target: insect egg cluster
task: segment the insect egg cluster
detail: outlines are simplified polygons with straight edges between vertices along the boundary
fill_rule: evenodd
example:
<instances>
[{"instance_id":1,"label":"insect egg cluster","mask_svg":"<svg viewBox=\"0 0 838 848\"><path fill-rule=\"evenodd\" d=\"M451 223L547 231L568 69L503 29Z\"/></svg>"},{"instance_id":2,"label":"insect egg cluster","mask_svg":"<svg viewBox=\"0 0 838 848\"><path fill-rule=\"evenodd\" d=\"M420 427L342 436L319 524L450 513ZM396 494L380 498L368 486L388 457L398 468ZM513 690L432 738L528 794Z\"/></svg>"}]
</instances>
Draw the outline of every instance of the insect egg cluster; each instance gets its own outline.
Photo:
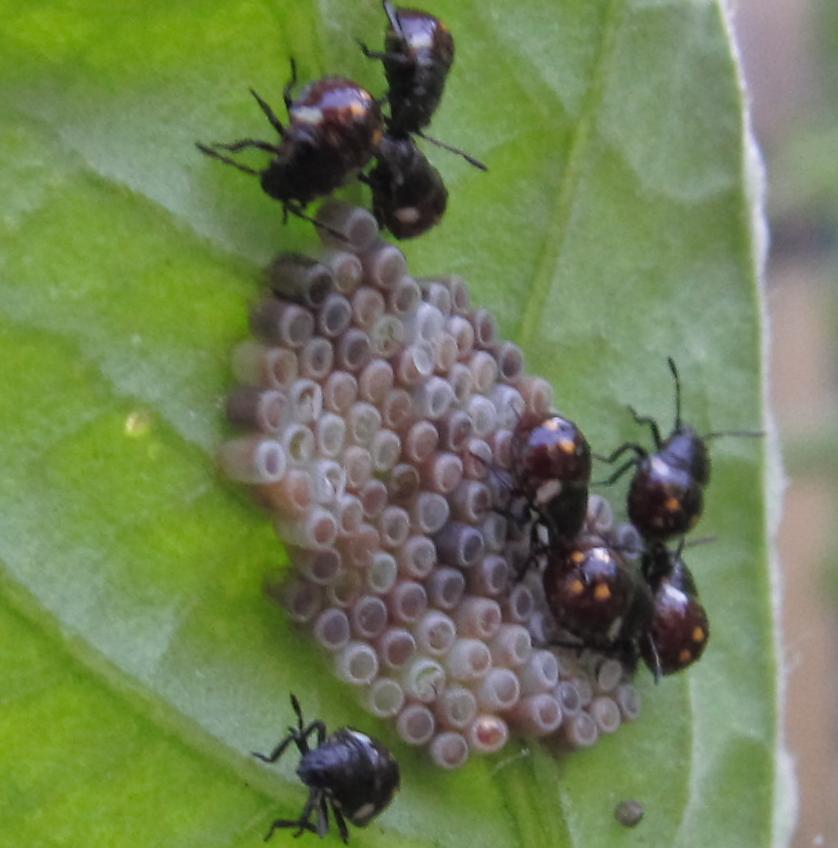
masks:
<instances>
[{"instance_id":1,"label":"insect egg cluster","mask_svg":"<svg viewBox=\"0 0 838 848\"><path fill-rule=\"evenodd\" d=\"M336 676L357 690L370 713L394 720L399 736L408 744L428 747L432 760L443 768L461 767L471 754L499 751L512 732L532 736L557 735L572 746L587 746L639 713L638 697L621 663L590 651L548 646L562 625L551 618L537 574L513 580L529 556L530 533L510 526L504 510L504 474L514 461L513 432L521 415L546 416L552 405L552 389L545 380L526 374L520 348L499 338L492 314L470 305L468 286L457 276L414 279L399 248L380 240L375 219L363 209L331 201L318 212L324 244L316 256L280 255L267 271L269 289L251 311L252 337L234 351L233 370L241 386L228 397L227 416L239 432L221 447L220 462L229 478L251 485L256 498L268 509L296 573L280 590L289 615L330 654ZM607 501L591 497L586 529L627 547L625 527L613 527Z\"/></svg>"}]
</instances>

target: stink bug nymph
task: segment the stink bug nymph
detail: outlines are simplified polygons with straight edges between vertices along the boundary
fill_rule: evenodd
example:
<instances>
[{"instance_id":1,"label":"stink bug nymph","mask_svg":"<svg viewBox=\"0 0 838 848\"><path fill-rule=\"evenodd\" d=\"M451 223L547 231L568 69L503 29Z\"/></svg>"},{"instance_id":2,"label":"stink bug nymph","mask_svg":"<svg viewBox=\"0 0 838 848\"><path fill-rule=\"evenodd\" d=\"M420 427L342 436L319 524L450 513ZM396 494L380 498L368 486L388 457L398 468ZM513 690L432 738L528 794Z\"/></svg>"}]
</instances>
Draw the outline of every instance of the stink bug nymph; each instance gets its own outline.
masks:
<instances>
[{"instance_id":1,"label":"stink bug nymph","mask_svg":"<svg viewBox=\"0 0 838 848\"><path fill-rule=\"evenodd\" d=\"M645 539L657 542L685 534L694 527L703 512L705 487L709 484L711 465L706 442L723 435L759 436L763 433L749 432L715 432L700 436L694 428L684 423L681 416L681 389L678 371L672 358L667 359L674 380L676 413L673 431L663 440L657 423L652 417L640 415L630 407L631 412L637 423L649 426L655 448L651 453L637 443L627 442L618 447L609 457L597 457L610 464L628 452L635 454L602 483L608 485L614 483L630 469L635 468L629 489L626 509L630 520Z\"/></svg>"},{"instance_id":2,"label":"stink bug nymph","mask_svg":"<svg viewBox=\"0 0 838 848\"><path fill-rule=\"evenodd\" d=\"M513 434L513 446L519 477L523 486L531 490L551 480L587 486L590 478L591 454L587 440L574 422L556 413L537 421L525 417L520 420Z\"/></svg>"},{"instance_id":3,"label":"stink bug nymph","mask_svg":"<svg viewBox=\"0 0 838 848\"><path fill-rule=\"evenodd\" d=\"M382 60L389 88L390 122L395 131L416 133L429 124L442 96L446 79L454 59L454 39L445 24L437 18L423 11L395 7L385 0L383 7L390 23L385 35L385 52L373 52L361 43L362 49L367 57Z\"/></svg>"},{"instance_id":4,"label":"stink bug nymph","mask_svg":"<svg viewBox=\"0 0 838 848\"><path fill-rule=\"evenodd\" d=\"M353 176L371 160L383 134L383 119L377 102L369 92L350 80L340 77L329 77L310 83L295 100L291 93L296 81L296 65L291 61L292 76L284 91L284 99L291 125L284 126L268 104L251 88L251 93L271 125L281 137L278 144L248 138L229 143L197 144L199 151L258 178L265 193L282 203L284 211L328 229L305 214L303 209L315 198L329 194ZM238 152L247 149L256 149L272 154L273 158L262 170L244 165L222 152Z\"/></svg>"},{"instance_id":5,"label":"stink bug nymph","mask_svg":"<svg viewBox=\"0 0 838 848\"><path fill-rule=\"evenodd\" d=\"M653 593L653 612L647 626L649 639L641 641L640 648L645 662L653 673L667 675L683 670L701 657L709 638L709 621L705 610L698 598L698 593L692 574L682 558L683 543L673 552L660 543L652 545L643 558L643 573Z\"/></svg>"},{"instance_id":6,"label":"stink bug nymph","mask_svg":"<svg viewBox=\"0 0 838 848\"><path fill-rule=\"evenodd\" d=\"M657 681L661 677L682 671L701 657L709 637L709 622L691 574L681 556L683 542L674 552L655 542L643 555L641 574L621 559L619 552L597 537L582 535L572 542L562 541L550 548L543 579L546 601L557 623L580 642L580 646L594 649L618 659L632 670L641 657Z\"/></svg>"},{"instance_id":7,"label":"stink bug nymph","mask_svg":"<svg viewBox=\"0 0 838 848\"><path fill-rule=\"evenodd\" d=\"M591 451L585 436L574 422L555 412L541 419L521 418L514 431L512 442L513 463L517 485L530 507L546 527L552 543L560 539L571 540L582 530L587 512L588 496L591 468Z\"/></svg>"},{"instance_id":8,"label":"stink bug nymph","mask_svg":"<svg viewBox=\"0 0 838 848\"><path fill-rule=\"evenodd\" d=\"M583 645L620 658L628 665L633 666L637 656L637 640L645 633L652 609L652 599L646 582L622 558L618 552L597 536L581 536L572 541L563 540L551 546L547 554L547 566L543 575L543 585L548 606L558 625L580 640Z\"/></svg>"},{"instance_id":9,"label":"stink bug nymph","mask_svg":"<svg viewBox=\"0 0 838 848\"><path fill-rule=\"evenodd\" d=\"M382 60L389 88L387 96L390 114L387 123L389 131L398 136L413 134L462 157L479 170L488 170L484 164L461 150L426 135L423 130L429 123L440 102L448 73L454 61L454 40L446 25L433 15L420 10L397 8L388 0L384 0L383 6L389 22L383 52L370 50L364 43L358 42L367 58Z\"/></svg>"},{"instance_id":10,"label":"stink bug nymph","mask_svg":"<svg viewBox=\"0 0 838 848\"><path fill-rule=\"evenodd\" d=\"M257 758L269 763L276 762L292 742L302 755L296 773L309 790L309 796L298 819L276 819L264 839L269 839L277 829L296 828L295 837L306 831L317 833L322 839L329 830L329 809L334 816L342 841L348 842L349 835L347 822L362 828L388 806L399 788L400 776L397 762L386 748L368 735L349 727L340 728L328 736L325 725L320 719L306 724L297 698L291 694L291 703L298 722L268 755L253 752ZM317 746L311 749L308 739L316 734Z\"/></svg>"},{"instance_id":11,"label":"stink bug nymph","mask_svg":"<svg viewBox=\"0 0 838 848\"><path fill-rule=\"evenodd\" d=\"M425 232L437 224L444 214L447 204L448 192L439 173L408 136L397 137L387 133L379 146L376 167L362 180L371 186L373 201L373 211L380 225L386 228L398 239L412 238Z\"/></svg>"}]
</instances>

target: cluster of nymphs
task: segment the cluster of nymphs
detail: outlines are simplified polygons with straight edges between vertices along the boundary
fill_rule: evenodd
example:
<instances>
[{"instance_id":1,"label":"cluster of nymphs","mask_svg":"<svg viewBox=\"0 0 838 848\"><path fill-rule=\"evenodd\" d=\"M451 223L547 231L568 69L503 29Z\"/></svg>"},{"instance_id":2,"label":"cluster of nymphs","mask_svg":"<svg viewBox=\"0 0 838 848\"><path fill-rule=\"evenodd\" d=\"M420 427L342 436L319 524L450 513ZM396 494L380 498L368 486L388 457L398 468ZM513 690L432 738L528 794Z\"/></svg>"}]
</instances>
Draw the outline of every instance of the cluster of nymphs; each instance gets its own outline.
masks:
<instances>
[{"instance_id":1,"label":"cluster of nymphs","mask_svg":"<svg viewBox=\"0 0 838 848\"><path fill-rule=\"evenodd\" d=\"M281 139L278 144L247 138L230 143L197 144L202 153L259 178L264 192L282 203L285 212L310 221L304 209L315 198L327 196L354 177L371 187L374 212L380 225L400 239L416 237L436 225L446 210L448 194L440 175L413 141L415 135L460 155L475 167L485 170L484 165L464 152L427 136L424 132L438 106L454 56L454 41L448 29L439 19L423 11L397 8L386 0L383 4L388 20L383 53L361 46L366 57L382 60L388 85L389 115L383 116L378 100L367 90L345 77L331 76L312 82L295 98L296 64L291 60L291 81L285 86L284 99L290 123L285 127L265 100L250 90L262 111ZM255 170L228 155L253 148L273 155L267 167ZM370 173L361 172L373 160L375 164ZM315 221L323 229L331 225Z\"/></svg>"},{"instance_id":2,"label":"cluster of nymphs","mask_svg":"<svg viewBox=\"0 0 838 848\"><path fill-rule=\"evenodd\" d=\"M270 289L252 310L253 339L240 344L234 354L234 375L243 386L229 397L228 418L242 433L222 446L221 463L227 476L252 485L259 500L271 510L280 537L287 546L297 576L279 590L294 621L306 627L331 655L337 677L356 687L367 709L376 716L394 718L399 736L409 744L428 747L432 761L445 768L463 766L470 754L499 751L512 731L530 736L558 735L572 746L586 746L638 714L639 701L620 656L549 643L567 628L553 616L539 580L524 575L538 546L532 518L509 501L518 492L521 423L549 418L553 391L545 380L525 374L521 349L499 339L492 314L470 305L468 287L459 277L412 278L400 249L378 239L375 219L363 209L329 201L318 213L325 245L316 257L282 254L267 270ZM637 543L627 526L612 529L610 506L585 490L579 528L622 547Z\"/></svg>"}]
</instances>

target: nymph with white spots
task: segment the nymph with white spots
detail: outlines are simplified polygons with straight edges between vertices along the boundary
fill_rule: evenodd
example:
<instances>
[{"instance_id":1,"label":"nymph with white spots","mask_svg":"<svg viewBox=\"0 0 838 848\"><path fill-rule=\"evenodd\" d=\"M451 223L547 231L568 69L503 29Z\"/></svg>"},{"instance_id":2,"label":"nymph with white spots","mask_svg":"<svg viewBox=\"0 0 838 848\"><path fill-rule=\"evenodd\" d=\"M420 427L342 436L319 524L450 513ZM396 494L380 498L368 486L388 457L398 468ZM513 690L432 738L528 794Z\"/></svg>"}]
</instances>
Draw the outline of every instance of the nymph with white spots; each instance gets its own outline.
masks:
<instances>
[{"instance_id":1,"label":"nymph with white spots","mask_svg":"<svg viewBox=\"0 0 838 848\"><path fill-rule=\"evenodd\" d=\"M439 173L407 135L399 138L386 133L377 151L376 165L364 180L372 189L373 211L380 225L388 230L398 239L412 238L422 234L439 223L447 207L448 192Z\"/></svg>"},{"instance_id":2,"label":"nymph with white spots","mask_svg":"<svg viewBox=\"0 0 838 848\"><path fill-rule=\"evenodd\" d=\"M388 96L390 112L387 128L400 135L414 133L421 134L421 130L428 125L440 102L448 73L454 61L454 39L444 23L429 13L418 10L398 8L386 0L383 4L389 25L386 32L383 52L373 51L360 44L367 58L381 59L389 87Z\"/></svg>"},{"instance_id":3,"label":"nymph with white spots","mask_svg":"<svg viewBox=\"0 0 838 848\"><path fill-rule=\"evenodd\" d=\"M349 727L344 727L327 736L326 726L320 719L305 723L297 697L291 694L291 703L298 723L267 755L254 753L256 757L268 763L275 763L293 742L302 756L296 771L300 779L311 791L298 819L277 819L272 824L265 841L278 829L294 828L296 837L307 831L317 833L322 839L329 830L329 809L336 822L341 839L348 843L349 836L348 823L362 828L387 807L399 789L400 775L397 762L386 748L368 735ZM308 739L315 734L318 746L311 748Z\"/></svg>"},{"instance_id":4,"label":"nymph with white spots","mask_svg":"<svg viewBox=\"0 0 838 848\"><path fill-rule=\"evenodd\" d=\"M291 123L285 127L265 100L251 89L251 93L271 125L281 138L279 144L247 138L230 143L196 144L200 152L258 178L265 193L282 203L284 212L312 221L303 210L315 198L328 195L355 176L371 159L383 135L383 119L377 102L371 94L353 81L337 76L327 77L307 85L296 99L291 94L296 81L296 64L291 60L292 77L284 90L284 100ZM256 169L238 162L227 154L255 148L273 156L265 168Z\"/></svg>"},{"instance_id":5,"label":"nymph with white spots","mask_svg":"<svg viewBox=\"0 0 838 848\"><path fill-rule=\"evenodd\" d=\"M388 0L384 0L383 5L388 21L383 52L373 51L360 41L361 49L367 57L382 60L389 88L387 95L389 114L385 119L388 133L396 139L403 140L415 135L462 157L473 166L481 170L488 170L483 163L459 149L425 134L424 129L429 125L441 99L447 77L454 60L454 42L452 34L442 21L426 11L396 7Z\"/></svg>"}]
</instances>

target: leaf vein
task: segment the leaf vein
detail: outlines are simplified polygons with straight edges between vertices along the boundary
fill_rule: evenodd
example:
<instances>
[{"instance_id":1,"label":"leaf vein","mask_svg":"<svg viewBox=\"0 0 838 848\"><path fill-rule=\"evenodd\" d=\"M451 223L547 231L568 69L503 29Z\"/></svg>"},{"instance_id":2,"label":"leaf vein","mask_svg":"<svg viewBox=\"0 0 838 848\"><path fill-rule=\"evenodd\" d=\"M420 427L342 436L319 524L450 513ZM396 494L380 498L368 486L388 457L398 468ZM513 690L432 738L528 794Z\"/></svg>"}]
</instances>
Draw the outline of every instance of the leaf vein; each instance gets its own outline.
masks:
<instances>
[{"instance_id":1,"label":"leaf vein","mask_svg":"<svg viewBox=\"0 0 838 848\"><path fill-rule=\"evenodd\" d=\"M582 161L586 153L594 117L601 101L605 78L621 18L623 0L611 0L606 12L603 29L603 33L591 83L581 109L579 118L572 131L563 183L559 189L552 220L544 230L545 234L535 276L525 303L521 320L516 336L519 344L526 347L532 340L543 317L549 291L562 250L569 220L577 194L582 170Z\"/></svg>"}]
</instances>

